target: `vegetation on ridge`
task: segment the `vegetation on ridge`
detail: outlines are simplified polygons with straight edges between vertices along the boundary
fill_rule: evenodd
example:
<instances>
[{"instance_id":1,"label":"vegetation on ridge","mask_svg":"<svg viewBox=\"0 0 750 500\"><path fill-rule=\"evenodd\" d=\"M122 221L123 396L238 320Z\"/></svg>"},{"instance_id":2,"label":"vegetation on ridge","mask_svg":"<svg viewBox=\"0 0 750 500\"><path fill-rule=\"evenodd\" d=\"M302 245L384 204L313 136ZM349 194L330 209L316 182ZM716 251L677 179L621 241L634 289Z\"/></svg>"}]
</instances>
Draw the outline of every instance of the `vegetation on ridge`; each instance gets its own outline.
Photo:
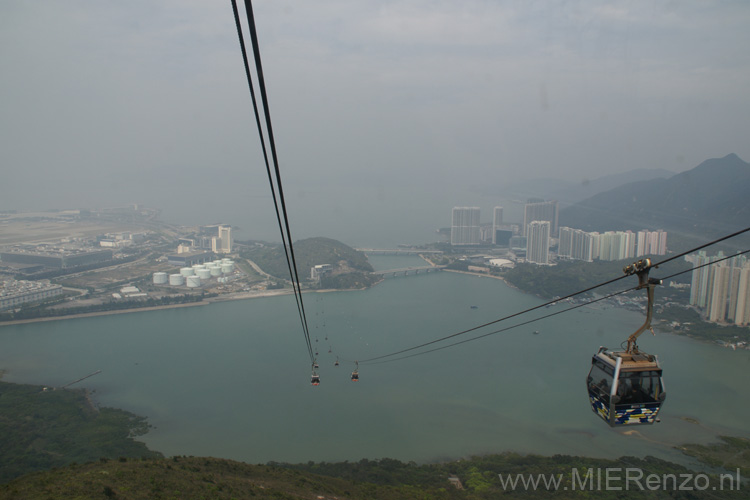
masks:
<instances>
[{"instance_id":1,"label":"vegetation on ridge","mask_svg":"<svg viewBox=\"0 0 750 500\"><path fill-rule=\"evenodd\" d=\"M376 282L377 278L368 274L374 271L364 254L336 240L320 237L300 240L294 243L295 258L297 269L300 274L300 280L307 280L310 276L310 270L314 265L328 264L332 266L332 271L321 278L320 288L338 289L361 288L369 286ZM255 246L241 252L241 257L249 259L256 263L265 272L280 279L289 280L289 270L284 251L282 245L256 244Z\"/></svg>"},{"instance_id":2,"label":"vegetation on ridge","mask_svg":"<svg viewBox=\"0 0 750 500\"><path fill-rule=\"evenodd\" d=\"M110 408L97 408L92 404L86 391L78 389L68 390L46 390L41 386L25 385L0 382L0 483L31 471L63 466L76 462L87 462L104 457L158 457L162 454L149 450L142 442L135 441L134 437L145 434L149 427L144 418L122 410Z\"/></svg>"}]
</instances>

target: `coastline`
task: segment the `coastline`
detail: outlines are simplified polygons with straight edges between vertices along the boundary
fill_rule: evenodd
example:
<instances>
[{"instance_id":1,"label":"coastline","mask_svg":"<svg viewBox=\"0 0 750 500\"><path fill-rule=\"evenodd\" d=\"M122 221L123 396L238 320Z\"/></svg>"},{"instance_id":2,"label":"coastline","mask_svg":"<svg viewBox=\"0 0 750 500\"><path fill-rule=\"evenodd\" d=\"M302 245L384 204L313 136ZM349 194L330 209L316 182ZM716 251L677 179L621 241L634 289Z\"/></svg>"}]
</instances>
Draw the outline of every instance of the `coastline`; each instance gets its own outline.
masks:
<instances>
[{"instance_id":1,"label":"coastline","mask_svg":"<svg viewBox=\"0 0 750 500\"><path fill-rule=\"evenodd\" d=\"M241 292L215 297L208 298L202 301L182 304L173 304L106 311L100 311L96 312L33 318L0 322L0 328L5 326L72 319L120 314L135 313L169 309L202 306L206 306L216 302L223 302L239 300L245 300L278 296L293 294L293 289L279 289L254 292ZM358 291L365 290L366 288L361 289L342 289L308 290L303 291L303 293L322 293L335 292ZM380 281L373 285L380 283Z\"/></svg>"}]
</instances>

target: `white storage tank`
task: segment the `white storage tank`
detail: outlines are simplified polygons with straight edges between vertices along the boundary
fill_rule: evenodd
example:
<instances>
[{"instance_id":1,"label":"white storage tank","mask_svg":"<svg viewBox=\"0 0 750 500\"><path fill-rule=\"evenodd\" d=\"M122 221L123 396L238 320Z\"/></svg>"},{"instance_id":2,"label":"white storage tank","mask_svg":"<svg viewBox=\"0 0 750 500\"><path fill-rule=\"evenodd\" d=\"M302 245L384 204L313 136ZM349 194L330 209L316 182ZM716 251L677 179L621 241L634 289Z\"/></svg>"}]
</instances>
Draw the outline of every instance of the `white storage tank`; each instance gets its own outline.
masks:
<instances>
[{"instance_id":1,"label":"white storage tank","mask_svg":"<svg viewBox=\"0 0 750 500\"><path fill-rule=\"evenodd\" d=\"M169 284L173 286L182 286L184 283L184 276L181 274L170 274L169 277Z\"/></svg>"},{"instance_id":2,"label":"white storage tank","mask_svg":"<svg viewBox=\"0 0 750 500\"><path fill-rule=\"evenodd\" d=\"M200 278L197 276L188 276L187 279L187 287L192 288L199 287L201 283Z\"/></svg>"},{"instance_id":3,"label":"white storage tank","mask_svg":"<svg viewBox=\"0 0 750 500\"><path fill-rule=\"evenodd\" d=\"M180 269L180 274L185 277L194 275L195 273L194 269L189 267L185 267Z\"/></svg>"},{"instance_id":4,"label":"white storage tank","mask_svg":"<svg viewBox=\"0 0 750 500\"><path fill-rule=\"evenodd\" d=\"M221 266L211 266L213 267L209 267L209 271L210 275L216 277L221 276L222 272Z\"/></svg>"},{"instance_id":5,"label":"white storage tank","mask_svg":"<svg viewBox=\"0 0 750 500\"><path fill-rule=\"evenodd\" d=\"M196 271L196 275L202 280L206 280L210 279L211 275L211 274L210 270L206 269L199 269Z\"/></svg>"},{"instance_id":6,"label":"white storage tank","mask_svg":"<svg viewBox=\"0 0 750 500\"><path fill-rule=\"evenodd\" d=\"M233 261L229 258L225 257L226 258L222 258L221 261L223 263L231 262Z\"/></svg>"},{"instance_id":7,"label":"white storage tank","mask_svg":"<svg viewBox=\"0 0 750 500\"><path fill-rule=\"evenodd\" d=\"M153 275L153 283L156 285L160 285L167 284L168 280L168 276L167 273L163 272L155 272Z\"/></svg>"},{"instance_id":8,"label":"white storage tank","mask_svg":"<svg viewBox=\"0 0 750 500\"><path fill-rule=\"evenodd\" d=\"M223 263L221 267L221 269L222 273L226 274L230 274L233 272L234 268L234 264L232 263Z\"/></svg>"}]
</instances>

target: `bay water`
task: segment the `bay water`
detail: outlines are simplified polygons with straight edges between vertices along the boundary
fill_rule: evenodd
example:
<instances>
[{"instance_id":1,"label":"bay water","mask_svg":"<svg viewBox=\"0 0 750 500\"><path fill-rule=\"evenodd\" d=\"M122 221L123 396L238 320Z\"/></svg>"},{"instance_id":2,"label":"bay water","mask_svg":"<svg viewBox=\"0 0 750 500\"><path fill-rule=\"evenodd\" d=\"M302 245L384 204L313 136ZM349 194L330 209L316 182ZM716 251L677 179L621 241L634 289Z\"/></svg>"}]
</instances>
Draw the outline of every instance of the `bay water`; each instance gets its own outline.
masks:
<instances>
[{"instance_id":1,"label":"bay water","mask_svg":"<svg viewBox=\"0 0 750 500\"><path fill-rule=\"evenodd\" d=\"M643 322L644 315L612 307L589 306L470 342L422 355L404 358L419 351L409 351L388 362L363 361L483 324L544 302L492 278L447 272L388 278L368 290L304 294L304 302L312 340L320 364L321 386L310 386L311 365L292 295L213 303L209 305L15 325L0 326L0 369L6 369L5 381L59 386L100 369L101 373L78 384L93 390L99 405L122 408L147 417L153 429L141 439L151 448L170 455L216 456L254 463L355 460L388 457L404 460L428 461L504 451L608 457L652 455L676 461L686 461L674 447L686 442L713 443L720 434L750 437L750 383L750 351L735 351L673 335L644 335L639 345L648 352L658 354L663 366L667 397L657 425L613 431L591 412L584 383L592 356L602 344L614 349ZM424 265L418 257L376 256L369 258L378 270ZM532 314L457 337L460 341L536 317ZM358 359L360 382L349 380ZM537 317L558 310L556 306L539 310Z\"/></svg>"}]
</instances>

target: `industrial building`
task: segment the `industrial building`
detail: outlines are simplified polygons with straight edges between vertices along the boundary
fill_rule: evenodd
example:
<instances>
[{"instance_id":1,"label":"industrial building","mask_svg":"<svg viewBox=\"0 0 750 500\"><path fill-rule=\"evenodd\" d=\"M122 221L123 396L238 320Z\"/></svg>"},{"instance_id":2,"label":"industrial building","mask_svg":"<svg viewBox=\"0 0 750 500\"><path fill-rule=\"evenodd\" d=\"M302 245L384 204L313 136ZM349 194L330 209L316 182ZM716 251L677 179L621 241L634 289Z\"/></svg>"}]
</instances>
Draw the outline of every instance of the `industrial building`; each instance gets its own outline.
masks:
<instances>
[{"instance_id":1,"label":"industrial building","mask_svg":"<svg viewBox=\"0 0 750 500\"><path fill-rule=\"evenodd\" d=\"M45 248L41 250L36 247L32 247L18 246L0 253L0 259L4 263L11 263L27 265L41 265L47 268L58 269L64 269L87 265L112 260L113 256L113 252L107 249L87 250L74 250L55 248Z\"/></svg>"},{"instance_id":2,"label":"industrial building","mask_svg":"<svg viewBox=\"0 0 750 500\"><path fill-rule=\"evenodd\" d=\"M9 280L0 281L0 310L8 309L19 306L25 303L40 302L63 294L63 289L61 285L52 284L47 280L34 281L18 280L9 279Z\"/></svg>"},{"instance_id":3,"label":"industrial building","mask_svg":"<svg viewBox=\"0 0 750 500\"><path fill-rule=\"evenodd\" d=\"M197 252L186 252L167 255L168 263L171 265L183 267L189 267L198 264L202 264L213 260L215 256L213 252L205 252L199 251Z\"/></svg>"}]
</instances>

